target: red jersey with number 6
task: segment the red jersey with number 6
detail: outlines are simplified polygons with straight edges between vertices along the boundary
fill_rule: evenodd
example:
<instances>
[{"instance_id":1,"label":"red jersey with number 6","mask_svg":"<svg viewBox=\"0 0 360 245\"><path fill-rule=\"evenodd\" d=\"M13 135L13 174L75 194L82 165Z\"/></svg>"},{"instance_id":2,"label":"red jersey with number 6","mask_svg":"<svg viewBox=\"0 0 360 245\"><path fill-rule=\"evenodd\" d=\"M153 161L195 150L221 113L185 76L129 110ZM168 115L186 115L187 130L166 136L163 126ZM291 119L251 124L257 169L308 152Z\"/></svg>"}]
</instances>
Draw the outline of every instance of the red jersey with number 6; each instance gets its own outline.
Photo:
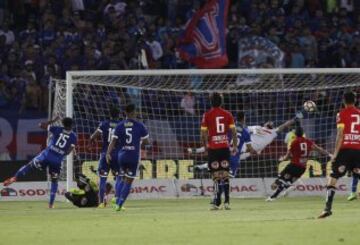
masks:
<instances>
[{"instance_id":1,"label":"red jersey with number 6","mask_svg":"<svg viewBox=\"0 0 360 245\"><path fill-rule=\"evenodd\" d=\"M345 108L340 111L337 117L337 127L339 128L343 128L344 136L342 143L341 149L351 149L360 150L360 110L354 106L350 106Z\"/></svg>"},{"instance_id":2,"label":"red jersey with number 6","mask_svg":"<svg viewBox=\"0 0 360 245\"><path fill-rule=\"evenodd\" d=\"M229 133L229 129L235 127L234 119L231 113L219 107L215 107L204 113L202 120L201 126L201 130L208 130L208 149L218 149L225 148L229 147L229 139L228 137Z\"/></svg>"},{"instance_id":3,"label":"red jersey with number 6","mask_svg":"<svg viewBox=\"0 0 360 245\"><path fill-rule=\"evenodd\" d=\"M292 156L291 163L298 166L305 168L306 167L306 163L313 148L314 142L306 138L302 137L297 137L292 143L290 147L290 152Z\"/></svg>"}]
</instances>

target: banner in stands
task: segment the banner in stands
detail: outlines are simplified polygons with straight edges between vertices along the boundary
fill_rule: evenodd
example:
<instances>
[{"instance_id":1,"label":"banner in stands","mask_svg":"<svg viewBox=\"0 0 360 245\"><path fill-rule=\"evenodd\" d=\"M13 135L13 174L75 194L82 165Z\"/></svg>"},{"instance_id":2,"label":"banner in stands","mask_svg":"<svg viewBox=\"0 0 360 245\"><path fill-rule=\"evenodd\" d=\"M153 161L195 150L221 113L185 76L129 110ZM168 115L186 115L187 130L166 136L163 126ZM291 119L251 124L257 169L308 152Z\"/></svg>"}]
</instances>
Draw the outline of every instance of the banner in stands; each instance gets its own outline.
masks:
<instances>
[{"instance_id":1,"label":"banner in stands","mask_svg":"<svg viewBox=\"0 0 360 245\"><path fill-rule=\"evenodd\" d=\"M203 196L211 197L213 190L212 181L208 179L201 180L199 179L187 180L153 179L151 180L136 180L131 191L130 199L151 199L174 198L194 198ZM48 200L49 186L48 182L19 182L7 187L0 187L0 201L31 201ZM264 198L272 193L270 186L275 179L269 178L262 179L260 178L249 178L247 179L235 179L231 180L231 195L235 198L264 197ZM324 196L326 189L326 178L310 178L308 179L302 179L297 182L294 190L290 192L289 196ZM350 178L344 178L339 180L338 186L337 195L345 195L349 193ZM66 183L60 182L57 200L65 200L64 196Z\"/></svg>"},{"instance_id":2,"label":"banner in stands","mask_svg":"<svg viewBox=\"0 0 360 245\"><path fill-rule=\"evenodd\" d=\"M283 67L284 58L285 56L281 49L274 43L267 39L263 37L257 36L253 36L251 37L247 37L240 40L238 45L239 49L238 60L239 68L270 68L266 66L274 67L278 68Z\"/></svg>"},{"instance_id":3,"label":"banner in stands","mask_svg":"<svg viewBox=\"0 0 360 245\"><path fill-rule=\"evenodd\" d=\"M26 113L18 114L17 111L11 110L1 110L0 117L0 160L24 160L28 159L32 157L39 152L45 147L46 141L46 132L38 127L39 122L46 121L47 119L45 113Z\"/></svg>"}]
</instances>

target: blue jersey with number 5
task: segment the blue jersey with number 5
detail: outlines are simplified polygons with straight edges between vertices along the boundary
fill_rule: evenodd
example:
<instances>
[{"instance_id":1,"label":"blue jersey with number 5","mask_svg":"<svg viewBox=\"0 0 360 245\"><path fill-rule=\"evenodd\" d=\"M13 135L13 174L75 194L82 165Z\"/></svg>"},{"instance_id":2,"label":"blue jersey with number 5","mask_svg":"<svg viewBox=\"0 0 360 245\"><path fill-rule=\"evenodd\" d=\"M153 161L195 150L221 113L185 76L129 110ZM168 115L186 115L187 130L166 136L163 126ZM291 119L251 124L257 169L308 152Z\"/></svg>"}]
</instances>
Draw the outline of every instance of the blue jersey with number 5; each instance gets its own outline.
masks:
<instances>
[{"instance_id":1,"label":"blue jersey with number 5","mask_svg":"<svg viewBox=\"0 0 360 245\"><path fill-rule=\"evenodd\" d=\"M140 145L142 139L148 138L148 132L144 124L135 120L131 119L126 119L119 123L115 130L113 137L117 139L117 146L122 156L123 160L130 162L134 162L138 163L140 156Z\"/></svg>"},{"instance_id":2,"label":"blue jersey with number 5","mask_svg":"<svg viewBox=\"0 0 360 245\"><path fill-rule=\"evenodd\" d=\"M48 160L54 162L61 162L66 155L68 154L72 146L75 146L77 142L77 138L76 134L72 131L68 131L63 128L64 127L53 126L49 126L48 131L52 134L50 142L48 146L44 151Z\"/></svg>"},{"instance_id":3,"label":"blue jersey with number 5","mask_svg":"<svg viewBox=\"0 0 360 245\"><path fill-rule=\"evenodd\" d=\"M101 122L97 130L98 131L102 133L102 153L106 153L108 146L111 140L114 133L116 127L119 123L121 121L115 120L106 120Z\"/></svg>"}]
</instances>

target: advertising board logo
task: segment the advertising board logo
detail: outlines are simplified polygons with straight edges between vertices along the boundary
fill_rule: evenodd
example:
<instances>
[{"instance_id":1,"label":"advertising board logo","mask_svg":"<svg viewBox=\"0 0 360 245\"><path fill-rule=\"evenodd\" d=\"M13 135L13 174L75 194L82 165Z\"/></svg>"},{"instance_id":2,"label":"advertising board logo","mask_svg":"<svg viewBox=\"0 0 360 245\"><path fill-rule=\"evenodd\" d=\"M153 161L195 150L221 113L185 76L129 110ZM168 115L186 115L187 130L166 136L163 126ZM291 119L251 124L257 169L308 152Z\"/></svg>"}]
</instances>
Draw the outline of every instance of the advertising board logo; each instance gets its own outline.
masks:
<instances>
[{"instance_id":1,"label":"advertising board logo","mask_svg":"<svg viewBox=\"0 0 360 245\"><path fill-rule=\"evenodd\" d=\"M18 195L16 190L8 187L7 188L3 188L0 192L0 196L3 197L14 197Z\"/></svg>"}]
</instances>

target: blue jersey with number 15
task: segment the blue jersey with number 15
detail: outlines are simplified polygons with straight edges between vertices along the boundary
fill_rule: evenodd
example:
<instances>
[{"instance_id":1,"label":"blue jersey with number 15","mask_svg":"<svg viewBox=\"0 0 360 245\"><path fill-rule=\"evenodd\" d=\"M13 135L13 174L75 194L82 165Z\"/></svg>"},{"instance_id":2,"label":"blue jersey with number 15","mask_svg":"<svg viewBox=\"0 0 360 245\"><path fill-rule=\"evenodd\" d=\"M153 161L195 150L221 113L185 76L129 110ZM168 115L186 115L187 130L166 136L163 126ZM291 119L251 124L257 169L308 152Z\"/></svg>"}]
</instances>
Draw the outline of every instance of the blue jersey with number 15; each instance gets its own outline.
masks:
<instances>
[{"instance_id":1,"label":"blue jersey with number 15","mask_svg":"<svg viewBox=\"0 0 360 245\"><path fill-rule=\"evenodd\" d=\"M113 137L117 139L117 146L124 161L133 162L138 163L140 156L140 148L141 140L148 137L148 132L144 124L135 120L131 119L126 119L119 123L115 130Z\"/></svg>"},{"instance_id":2,"label":"blue jersey with number 15","mask_svg":"<svg viewBox=\"0 0 360 245\"><path fill-rule=\"evenodd\" d=\"M77 142L77 138L76 134L72 131L68 131L63 128L64 127L53 126L49 126L48 130L52 135L50 142L48 146L44 151L48 159L49 160L53 162L61 162L63 159L69 152L72 146L75 146Z\"/></svg>"},{"instance_id":3,"label":"blue jersey with number 15","mask_svg":"<svg viewBox=\"0 0 360 245\"><path fill-rule=\"evenodd\" d=\"M108 146L111 140L114 133L116 127L120 121L116 120L106 120L101 122L97 130L98 131L102 133L102 153L106 153Z\"/></svg>"}]
</instances>

